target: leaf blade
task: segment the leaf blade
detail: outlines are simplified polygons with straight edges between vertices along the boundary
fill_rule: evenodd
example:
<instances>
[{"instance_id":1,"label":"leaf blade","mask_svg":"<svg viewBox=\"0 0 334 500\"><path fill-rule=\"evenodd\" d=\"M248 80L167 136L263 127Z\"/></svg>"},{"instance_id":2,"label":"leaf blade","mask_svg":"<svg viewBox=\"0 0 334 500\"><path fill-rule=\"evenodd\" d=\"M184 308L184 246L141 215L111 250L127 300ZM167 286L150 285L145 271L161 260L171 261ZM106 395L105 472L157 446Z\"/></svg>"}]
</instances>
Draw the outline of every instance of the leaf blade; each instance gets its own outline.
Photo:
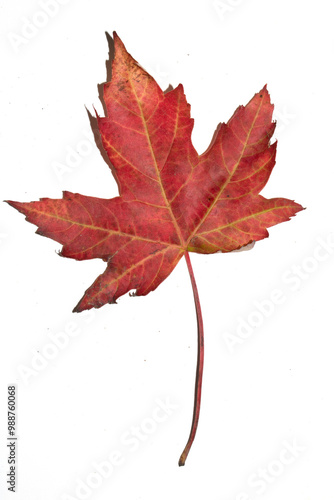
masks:
<instances>
[{"instance_id":1,"label":"leaf blade","mask_svg":"<svg viewBox=\"0 0 334 500\"><path fill-rule=\"evenodd\" d=\"M52 238L63 245L60 255L78 260L100 258L107 262L107 269L87 291L81 305L95 303L100 307L102 295L104 303L113 302L120 296L120 291L136 290L138 294L145 294L154 289L168 276L178 261L186 250L201 253L228 252L268 236L267 228L287 220L303 208L298 203L282 198L266 199L259 194L267 182L275 164L276 144L269 144L275 128L272 118L273 107L266 86L252 98L246 106L239 106L228 122L219 125L207 150L199 156L192 145L191 136L193 123L182 85L164 94L153 79L126 50L119 37L115 34L115 57L113 61L112 80L104 85L103 95L107 116L96 117L103 144L113 167L113 173L120 189L120 196L109 200L65 192L61 200L51 200L46 198L30 203L8 202L27 216L27 220L37 225L39 234ZM103 291L110 284L109 295L94 293L103 281ZM162 254L173 256L169 259L161 258ZM135 255L131 260L129 253L131 248ZM147 280L143 279L142 270L147 274ZM130 272L123 272L128 264Z\"/></svg>"}]
</instances>

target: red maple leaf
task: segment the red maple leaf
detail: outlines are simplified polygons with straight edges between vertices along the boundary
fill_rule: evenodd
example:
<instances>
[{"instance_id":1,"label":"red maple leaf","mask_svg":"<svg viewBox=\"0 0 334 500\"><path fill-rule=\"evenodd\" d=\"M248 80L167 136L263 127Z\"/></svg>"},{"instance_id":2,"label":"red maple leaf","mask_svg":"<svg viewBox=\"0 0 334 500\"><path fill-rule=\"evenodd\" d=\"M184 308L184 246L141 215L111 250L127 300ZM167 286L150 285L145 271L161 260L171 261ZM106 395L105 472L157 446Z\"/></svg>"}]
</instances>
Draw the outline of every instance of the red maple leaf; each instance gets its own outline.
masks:
<instances>
[{"instance_id":1,"label":"red maple leaf","mask_svg":"<svg viewBox=\"0 0 334 500\"><path fill-rule=\"evenodd\" d=\"M245 106L240 106L228 122L219 125L205 154L198 155L191 142L193 123L182 85L164 94L152 77L130 56L118 36L114 32L115 56L112 67L112 80L104 85L103 97L107 113L106 117L96 116L103 146L113 167L113 174L118 183L120 195L112 199L103 199L65 192L62 199L44 199L29 203L9 201L11 205L26 215L28 221L38 226L38 234L52 238L63 245L61 255L79 260L100 258L108 262L105 272L97 278L73 310L77 312L115 302L117 298L131 290L137 295L145 295L155 289L170 274L181 258L185 255L193 286L198 322L199 356L198 360L193 421L188 442L178 464L184 464L195 435L199 414L203 365L203 326L197 290L188 252L208 253L229 252L268 236L267 228L287 220L302 208L299 204L284 198L267 199L258 194L266 184L275 163L276 143L270 144L275 125L272 121L273 109L266 86Z\"/></svg>"}]
</instances>

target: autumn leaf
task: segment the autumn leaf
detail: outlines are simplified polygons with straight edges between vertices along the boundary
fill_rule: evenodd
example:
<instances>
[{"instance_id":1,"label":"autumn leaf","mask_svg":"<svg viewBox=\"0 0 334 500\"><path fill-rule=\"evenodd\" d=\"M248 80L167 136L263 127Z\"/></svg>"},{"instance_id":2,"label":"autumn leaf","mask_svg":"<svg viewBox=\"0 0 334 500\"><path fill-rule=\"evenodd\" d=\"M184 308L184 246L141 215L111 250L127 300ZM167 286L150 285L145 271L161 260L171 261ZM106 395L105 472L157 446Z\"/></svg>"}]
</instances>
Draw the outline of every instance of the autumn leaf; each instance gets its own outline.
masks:
<instances>
[{"instance_id":1,"label":"autumn leaf","mask_svg":"<svg viewBox=\"0 0 334 500\"><path fill-rule=\"evenodd\" d=\"M193 123L182 85L164 93L150 75L129 55L119 37L114 32L115 56L112 66L112 80L104 85L103 96L107 117L96 116L103 146L112 164L112 172L119 186L119 196L111 199L103 199L65 192L62 199L43 199L31 203L8 201L11 205L26 215L28 221L38 226L37 233L55 240L63 245L60 255L78 260L100 258L107 262L106 269L88 289L73 311L78 312L116 302L117 298L134 289L136 295L145 295L157 288L173 270L181 258L185 256L193 285L199 328L199 353L193 422L189 440L178 464L183 465L195 435L199 414L203 360L203 327L198 294L188 252L206 253L229 252L269 236L267 228L287 220L302 208L299 204L284 198L267 199L259 194L265 185L275 164L276 143L269 143L276 125L272 122L273 107L266 86L245 106L240 106L228 122L219 125L205 154L198 155L191 142Z\"/></svg>"}]
</instances>

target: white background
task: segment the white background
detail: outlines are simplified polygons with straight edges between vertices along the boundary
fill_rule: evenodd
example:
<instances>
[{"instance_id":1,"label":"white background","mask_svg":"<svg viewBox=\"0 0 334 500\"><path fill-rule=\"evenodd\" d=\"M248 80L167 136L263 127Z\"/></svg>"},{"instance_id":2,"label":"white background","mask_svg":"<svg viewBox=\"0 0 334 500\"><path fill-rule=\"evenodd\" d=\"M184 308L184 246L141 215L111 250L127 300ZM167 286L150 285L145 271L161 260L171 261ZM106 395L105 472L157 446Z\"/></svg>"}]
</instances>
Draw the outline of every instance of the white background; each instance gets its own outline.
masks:
<instances>
[{"instance_id":1,"label":"white background","mask_svg":"<svg viewBox=\"0 0 334 500\"><path fill-rule=\"evenodd\" d=\"M42 1L1 1L2 74L1 81L1 199L31 201L43 197L60 198L62 189L105 198L117 195L116 183L93 142L85 107L103 113L96 86L105 80L105 61L109 55L105 32L117 31L131 54L165 87L182 82L196 122L192 139L199 152L205 151L218 122L228 120L237 106L246 103L266 82L276 109L278 149L276 168L263 192L264 196L292 198L307 208L289 222L270 229L270 237L247 252L206 256L191 255L204 314L206 345L202 408L197 437L184 468L176 465L190 430L196 358L196 322L191 288L184 259L158 289L144 298L121 297L116 306L107 305L90 316L70 313L74 306L105 265L100 261L79 262L58 257L59 244L35 234L35 228L16 211L2 202L0 229L2 274L0 428L1 498L14 498L7 491L4 477L8 470L6 442L6 386L14 382L18 389L18 463L17 500L103 499L162 500L172 499L213 500L309 500L333 500L334 397L333 286L334 258L332 216L333 182L333 9L331 1L215 0L123 1L62 1L55 13L43 15ZM94 463L106 462L117 449L123 458L106 479L97 474ZM76 168L65 163L69 151L80 151ZM169 415L157 410L158 402L169 400L173 407ZM51 337L61 333L68 345L57 350ZM137 426L141 427L141 439L126 441ZM56 176L56 163L69 167L65 174ZM281 304L272 304L273 294L280 294ZM163 422L154 423L153 415L166 416ZM295 446L295 456L284 449Z\"/></svg>"}]
</instances>

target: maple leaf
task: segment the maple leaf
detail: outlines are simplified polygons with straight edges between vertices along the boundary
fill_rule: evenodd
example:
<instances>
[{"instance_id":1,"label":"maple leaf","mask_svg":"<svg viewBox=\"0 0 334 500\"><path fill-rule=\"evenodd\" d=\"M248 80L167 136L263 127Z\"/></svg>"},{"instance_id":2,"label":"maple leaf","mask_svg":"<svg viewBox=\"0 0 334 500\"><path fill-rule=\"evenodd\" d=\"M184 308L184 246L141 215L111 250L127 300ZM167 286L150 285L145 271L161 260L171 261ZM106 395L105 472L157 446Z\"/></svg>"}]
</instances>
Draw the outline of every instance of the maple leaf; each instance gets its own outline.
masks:
<instances>
[{"instance_id":1,"label":"maple leaf","mask_svg":"<svg viewBox=\"0 0 334 500\"><path fill-rule=\"evenodd\" d=\"M182 85L164 93L153 79L128 53L118 36L114 32L115 56L112 66L112 80L104 85L103 96L107 117L96 116L103 146L112 164L112 172L119 186L119 196L112 199L103 199L65 192L62 199L43 198L35 202L7 202L25 215L28 221L38 226L37 233L55 240L63 245L60 255L79 260L100 258L107 262L106 269L88 289L75 308L75 312L116 302L117 298L134 289L136 295L145 295L157 288L172 271L181 258L185 255L193 287L198 321L199 355L198 359L193 422L188 442L178 464L183 465L195 436L199 414L203 365L203 325L197 289L188 252L209 253L232 251L268 236L267 228L287 220L302 208L299 204L284 198L267 199L259 194L265 185L275 164L276 143L269 144L276 125L272 122L273 107L266 86L245 106L240 106L228 122L219 125L205 154L198 155L191 142L193 123Z\"/></svg>"}]
</instances>

